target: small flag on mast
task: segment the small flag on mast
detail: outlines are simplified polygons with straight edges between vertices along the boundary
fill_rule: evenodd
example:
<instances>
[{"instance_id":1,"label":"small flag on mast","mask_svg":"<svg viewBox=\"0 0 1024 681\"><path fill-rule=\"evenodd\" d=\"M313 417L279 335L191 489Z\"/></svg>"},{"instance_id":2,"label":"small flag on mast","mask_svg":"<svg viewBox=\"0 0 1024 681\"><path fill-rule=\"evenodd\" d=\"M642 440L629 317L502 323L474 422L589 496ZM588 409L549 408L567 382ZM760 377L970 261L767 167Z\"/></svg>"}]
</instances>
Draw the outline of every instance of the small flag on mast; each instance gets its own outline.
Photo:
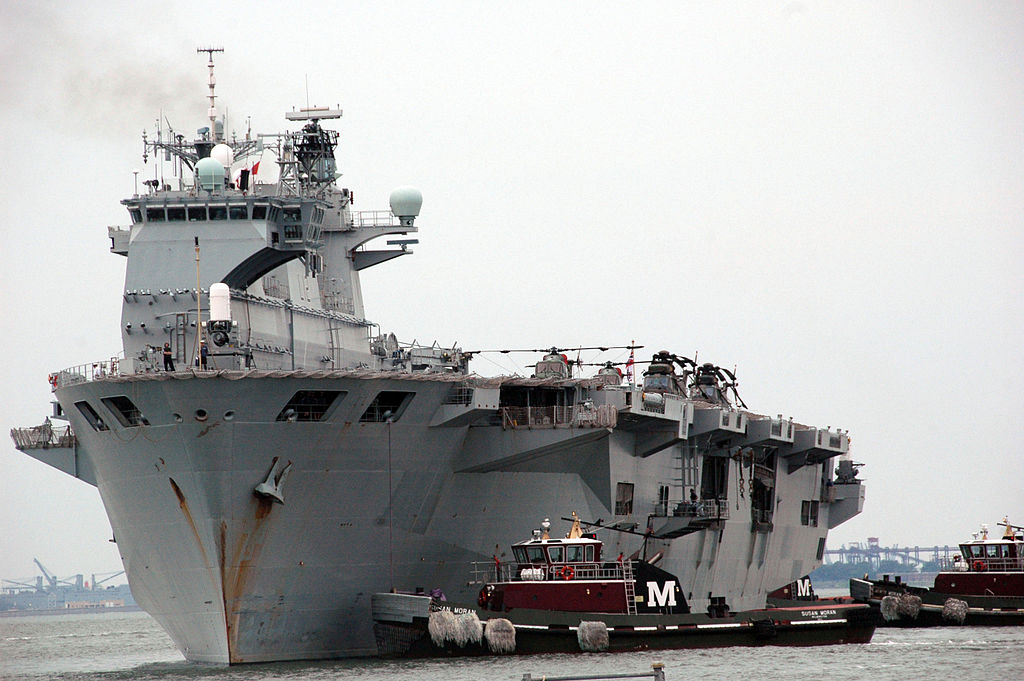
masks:
<instances>
[{"instance_id":1,"label":"small flag on mast","mask_svg":"<svg viewBox=\"0 0 1024 681\"><path fill-rule=\"evenodd\" d=\"M631 349L630 355L628 360L626 364L626 376L629 383L632 384L634 381L634 367L635 359L634 354L634 350L631 346ZM631 345L632 347L635 343L635 341L631 341Z\"/></svg>"}]
</instances>

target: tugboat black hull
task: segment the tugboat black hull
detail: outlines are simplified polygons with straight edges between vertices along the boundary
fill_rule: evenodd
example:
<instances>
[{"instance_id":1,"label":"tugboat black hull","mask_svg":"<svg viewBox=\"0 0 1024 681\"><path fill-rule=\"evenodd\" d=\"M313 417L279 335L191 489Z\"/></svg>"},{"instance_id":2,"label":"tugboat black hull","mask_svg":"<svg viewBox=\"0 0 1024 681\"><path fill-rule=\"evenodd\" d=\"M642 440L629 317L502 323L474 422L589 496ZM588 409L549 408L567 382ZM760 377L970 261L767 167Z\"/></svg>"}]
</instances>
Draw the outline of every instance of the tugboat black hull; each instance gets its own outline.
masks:
<instances>
[{"instance_id":1,"label":"tugboat black hull","mask_svg":"<svg viewBox=\"0 0 1024 681\"><path fill-rule=\"evenodd\" d=\"M874 580L850 579L850 593L856 602L870 605L879 613L878 624L885 627L983 626L1024 626L1024 597L945 593L923 587L916 587L889 580Z\"/></svg>"},{"instance_id":2,"label":"tugboat black hull","mask_svg":"<svg viewBox=\"0 0 1024 681\"><path fill-rule=\"evenodd\" d=\"M519 654L602 652L707 648L735 646L804 646L870 642L877 623L877 614L868 605L852 604L754 610L715 618L701 614L672 615L587 613L518 609L505 613L497 613L479 608L433 601L429 597L403 594L374 594L373 599L374 625L379 655L387 657L432 657ZM445 611L452 614L456 622L475 622L481 633L460 641L459 623L451 628L451 637L431 624ZM488 636L487 628L499 626L514 629L513 647L497 651Z\"/></svg>"}]
</instances>

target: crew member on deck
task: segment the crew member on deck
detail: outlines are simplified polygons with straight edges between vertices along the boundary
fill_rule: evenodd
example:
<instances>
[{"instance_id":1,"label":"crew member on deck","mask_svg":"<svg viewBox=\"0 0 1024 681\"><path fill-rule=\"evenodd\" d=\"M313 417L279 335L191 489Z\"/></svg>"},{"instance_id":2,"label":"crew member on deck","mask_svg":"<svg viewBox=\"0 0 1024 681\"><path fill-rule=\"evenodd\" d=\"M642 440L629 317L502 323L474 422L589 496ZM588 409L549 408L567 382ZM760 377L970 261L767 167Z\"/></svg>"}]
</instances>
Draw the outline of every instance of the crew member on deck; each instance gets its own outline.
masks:
<instances>
[{"instance_id":1,"label":"crew member on deck","mask_svg":"<svg viewBox=\"0 0 1024 681\"><path fill-rule=\"evenodd\" d=\"M165 342L163 348L163 360L164 370L172 372L175 370L174 367L171 348L169 342Z\"/></svg>"}]
</instances>

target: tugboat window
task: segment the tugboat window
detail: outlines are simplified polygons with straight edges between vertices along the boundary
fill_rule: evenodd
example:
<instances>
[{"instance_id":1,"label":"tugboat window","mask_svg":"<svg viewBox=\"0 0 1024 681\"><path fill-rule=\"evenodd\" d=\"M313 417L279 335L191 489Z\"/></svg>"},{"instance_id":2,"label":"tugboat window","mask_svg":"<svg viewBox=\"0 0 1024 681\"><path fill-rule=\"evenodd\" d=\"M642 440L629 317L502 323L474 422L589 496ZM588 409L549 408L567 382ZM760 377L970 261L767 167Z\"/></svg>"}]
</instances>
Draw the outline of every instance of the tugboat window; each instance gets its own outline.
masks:
<instances>
[{"instance_id":1,"label":"tugboat window","mask_svg":"<svg viewBox=\"0 0 1024 681\"><path fill-rule=\"evenodd\" d=\"M344 391L320 390L301 390L296 392L283 408L276 418L277 421L295 421L312 422L325 420L328 413L339 397L348 394Z\"/></svg>"},{"instance_id":2,"label":"tugboat window","mask_svg":"<svg viewBox=\"0 0 1024 681\"><path fill-rule=\"evenodd\" d=\"M384 422L389 419L393 422L398 420L415 393L400 391L381 391L374 399L358 421L363 423L372 422Z\"/></svg>"},{"instance_id":3,"label":"tugboat window","mask_svg":"<svg viewBox=\"0 0 1024 681\"><path fill-rule=\"evenodd\" d=\"M579 545L569 545L567 548L567 562L583 562L583 547Z\"/></svg>"},{"instance_id":4,"label":"tugboat window","mask_svg":"<svg viewBox=\"0 0 1024 681\"><path fill-rule=\"evenodd\" d=\"M586 557L586 562L592 562L595 560L594 553L594 548L591 544L585 547Z\"/></svg>"},{"instance_id":5,"label":"tugboat window","mask_svg":"<svg viewBox=\"0 0 1024 681\"><path fill-rule=\"evenodd\" d=\"M527 547L527 551L529 562L534 563L541 564L546 562L543 549L539 547Z\"/></svg>"},{"instance_id":6,"label":"tugboat window","mask_svg":"<svg viewBox=\"0 0 1024 681\"><path fill-rule=\"evenodd\" d=\"M565 562L564 557L564 547L558 546L551 546L548 550L550 561L556 563L560 563Z\"/></svg>"}]
</instances>

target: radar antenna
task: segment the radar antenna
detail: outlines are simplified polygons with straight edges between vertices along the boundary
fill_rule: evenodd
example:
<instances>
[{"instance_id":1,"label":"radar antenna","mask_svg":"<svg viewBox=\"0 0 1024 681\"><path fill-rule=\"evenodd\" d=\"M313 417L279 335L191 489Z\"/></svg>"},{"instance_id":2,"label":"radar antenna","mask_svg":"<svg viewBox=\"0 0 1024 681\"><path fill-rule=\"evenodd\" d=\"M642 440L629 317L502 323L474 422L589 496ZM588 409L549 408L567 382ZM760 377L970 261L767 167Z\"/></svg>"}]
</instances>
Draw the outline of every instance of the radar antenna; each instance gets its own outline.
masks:
<instances>
[{"instance_id":1,"label":"radar antenna","mask_svg":"<svg viewBox=\"0 0 1024 681\"><path fill-rule=\"evenodd\" d=\"M217 114L215 102L216 97L215 92L215 87L216 81L214 73L213 53L224 53L223 47L201 47L197 49L197 53L201 53L205 52L208 54L209 84L209 107L208 112L210 123L210 130L214 134L216 142L223 141L216 136L216 118Z\"/></svg>"}]
</instances>

